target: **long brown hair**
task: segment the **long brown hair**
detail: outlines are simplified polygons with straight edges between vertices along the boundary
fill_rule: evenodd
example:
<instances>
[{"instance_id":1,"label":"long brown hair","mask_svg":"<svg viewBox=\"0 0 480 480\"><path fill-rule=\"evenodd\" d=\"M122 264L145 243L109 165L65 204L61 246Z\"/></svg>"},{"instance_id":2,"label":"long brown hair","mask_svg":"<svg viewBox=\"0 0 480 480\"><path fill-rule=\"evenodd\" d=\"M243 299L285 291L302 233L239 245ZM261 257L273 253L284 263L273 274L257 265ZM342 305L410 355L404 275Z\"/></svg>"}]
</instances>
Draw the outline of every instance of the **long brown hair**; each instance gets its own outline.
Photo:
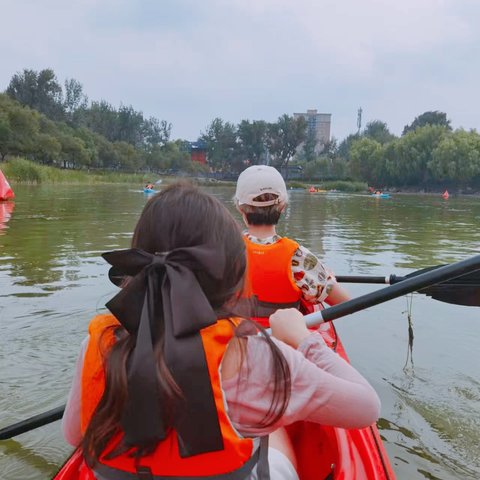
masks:
<instances>
[{"instance_id":1,"label":"long brown hair","mask_svg":"<svg viewBox=\"0 0 480 480\"><path fill-rule=\"evenodd\" d=\"M214 197L187 183L180 183L167 187L148 201L136 226L132 241L132 247L142 249L150 253L167 252L177 248L207 244L218 246L218 255L223 255L228 266L221 281L216 280L205 272L200 271L195 273L204 292L213 308L226 314L232 313L242 288L246 265L245 246L238 225L226 208ZM117 341L110 351L105 353L105 390L84 435L82 446L86 460L90 466L94 465L112 437L120 431L120 423L127 396L127 361L136 343L136 335L127 333L122 327L116 331ZM262 426L272 425L285 413L290 396L290 373L287 362L278 348L260 327L270 348L274 364L273 372L274 392L269 410L261 422ZM171 428L173 424L173 405L182 397L182 393L164 362L164 341L163 332L157 331L154 338L154 350L157 362L157 378L166 393L166 401L162 404L165 417L165 424ZM152 443L144 452L152 451L157 443Z\"/></svg>"}]
</instances>

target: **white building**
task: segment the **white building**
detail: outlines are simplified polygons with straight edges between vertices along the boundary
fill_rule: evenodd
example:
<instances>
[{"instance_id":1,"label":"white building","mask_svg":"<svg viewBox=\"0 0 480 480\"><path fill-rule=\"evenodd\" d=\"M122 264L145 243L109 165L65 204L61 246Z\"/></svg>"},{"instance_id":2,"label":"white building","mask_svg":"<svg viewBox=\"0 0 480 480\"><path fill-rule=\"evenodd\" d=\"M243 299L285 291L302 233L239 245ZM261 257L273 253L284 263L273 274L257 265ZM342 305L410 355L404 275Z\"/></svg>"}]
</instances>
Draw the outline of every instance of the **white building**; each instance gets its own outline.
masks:
<instances>
[{"instance_id":1,"label":"white building","mask_svg":"<svg viewBox=\"0 0 480 480\"><path fill-rule=\"evenodd\" d=\"M325 144L327 144L330 140L331 118L332 114L326 113L317 113L317 109L310 109L305 113L294 113L294 118L298 118L303 117L307 123L308 133L310 134L314 134L317 141L315 151L318 153L322 151ZM303 148L303 143L299 148L299 149Z\"/></svg>"}]
</instances>

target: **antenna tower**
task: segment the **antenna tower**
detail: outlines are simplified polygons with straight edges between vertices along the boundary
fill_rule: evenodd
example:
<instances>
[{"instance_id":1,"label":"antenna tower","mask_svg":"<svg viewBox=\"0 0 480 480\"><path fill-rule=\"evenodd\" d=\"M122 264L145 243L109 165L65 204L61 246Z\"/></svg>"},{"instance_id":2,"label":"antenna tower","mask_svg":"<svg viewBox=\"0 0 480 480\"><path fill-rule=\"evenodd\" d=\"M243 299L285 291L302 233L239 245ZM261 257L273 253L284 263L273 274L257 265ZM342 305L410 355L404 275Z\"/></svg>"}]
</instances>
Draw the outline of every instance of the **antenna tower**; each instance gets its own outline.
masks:
<instances>
[{"instance_id":1,"label":"antenna tower","mask_svg":"<svg viewBox=\"0 0 480 480\"><path fill-rule=\"evenodd\" d=\"M357 117L357 121L358 135L360 134L362 121L362 110L361 106L358 110Z\"/></svg>"}]
</instances>

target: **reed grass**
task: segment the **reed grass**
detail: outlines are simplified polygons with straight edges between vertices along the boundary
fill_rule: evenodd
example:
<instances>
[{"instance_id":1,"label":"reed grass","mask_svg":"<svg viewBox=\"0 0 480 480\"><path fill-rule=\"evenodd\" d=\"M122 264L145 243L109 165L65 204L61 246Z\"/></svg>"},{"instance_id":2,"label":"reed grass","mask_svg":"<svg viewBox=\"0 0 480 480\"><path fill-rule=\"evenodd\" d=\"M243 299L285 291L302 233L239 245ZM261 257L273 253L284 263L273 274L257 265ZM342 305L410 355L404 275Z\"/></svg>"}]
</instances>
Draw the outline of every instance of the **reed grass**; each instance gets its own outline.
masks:
<instances>
[{"instance_id":1,"label":"reed grass","mask_svg":"<svg viewBox=\"0 0 480 480\"><path fill-rule=\"evenodd\" d=\"M105 171L95 171L62 169L43 165L21 158L12 158L7 161L0 164L0 168L11 183L42 184L40 183L83 184L132 183L145 183L155 180L156 175L145 173L134 174Z\"/></svg>"},{"instance_id":2,"label":"reed grass","mask_svg":"<svg viewBox=\"0 0 480 480\"><path fill-rule=\"evenodd\" d=\"M347 192L351 193L356 192L363 192L367 191L367 184L363 182L358 182L342 180L334 180L330 181L327 181L315 183L308 182L294 181L288 181L288 188L303 188L307 189L313 186L318 189L325 190L336 190L342 192Z\"/></svg>"}]
</instances>

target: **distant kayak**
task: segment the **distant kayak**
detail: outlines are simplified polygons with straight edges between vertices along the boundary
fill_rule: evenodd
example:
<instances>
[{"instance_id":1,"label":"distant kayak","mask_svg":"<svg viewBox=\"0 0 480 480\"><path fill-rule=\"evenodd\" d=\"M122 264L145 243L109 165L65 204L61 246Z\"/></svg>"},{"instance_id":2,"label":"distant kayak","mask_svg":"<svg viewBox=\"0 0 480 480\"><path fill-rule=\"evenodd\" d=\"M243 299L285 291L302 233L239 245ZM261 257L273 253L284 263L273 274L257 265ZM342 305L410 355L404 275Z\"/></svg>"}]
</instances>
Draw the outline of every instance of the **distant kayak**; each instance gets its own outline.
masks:
<instances>
[{"instance_id":1,"label":"distant kayak","mask_svg":"<svg viewBox=\"0 0 480 480\"><path fill-rule=\"evenodd\" d=\"M391 198L390 194L386 193L375 193L370 195L373 197L380 198Z\"/></svg>"},{"instance_id":2,"label":"distant kayak","mask_svg":"<svg viewBox=\"0 0 480 480\"><path fill-rule=\"evenodd\" d=\"M143 193L148 194L156 193L155 192L155 190L153 189L144 188L143 191Z\"/></svg>"}]
</instances>

